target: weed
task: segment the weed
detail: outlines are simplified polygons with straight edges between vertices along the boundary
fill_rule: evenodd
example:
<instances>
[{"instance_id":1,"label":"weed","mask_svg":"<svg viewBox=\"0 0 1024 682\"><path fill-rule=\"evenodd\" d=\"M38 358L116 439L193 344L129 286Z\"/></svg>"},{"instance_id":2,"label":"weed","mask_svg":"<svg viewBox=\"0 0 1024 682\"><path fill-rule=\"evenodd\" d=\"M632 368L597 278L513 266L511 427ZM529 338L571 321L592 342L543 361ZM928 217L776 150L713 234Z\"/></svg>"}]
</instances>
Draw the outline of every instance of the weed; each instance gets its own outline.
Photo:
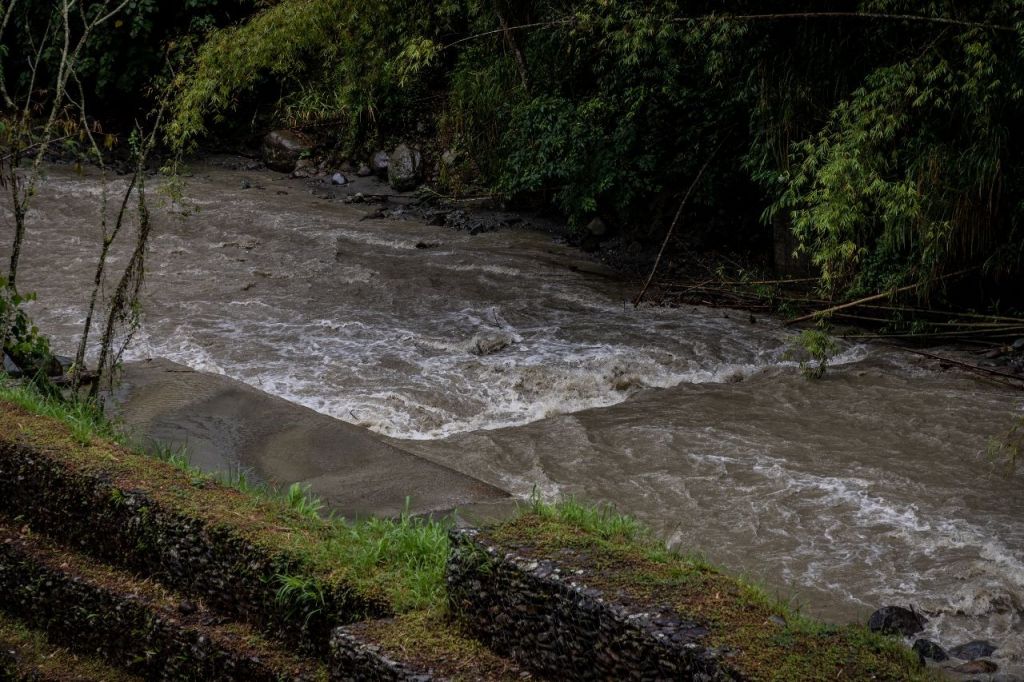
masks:
<instances>
[{"instance_id":1,"label":"weed","mask_svg":"<svg viewBox=\"0 0 1024 682\"><path fill-rule=\"evenodd\" d=\"M822 329L808 329L803 331L794 343L794 348L786 352L786 357L791 357L798 354L809 356L800 358L800 367L806 379L821 379L826 372L829 361L837 354L839 347L835 339Z\"/></svg>"},{"instance_id":2,"label":"weed","mask_svg":"<svg viewBox=\"0 0 1024 682\"><path fill-rule=\"evenodd\" d=\"M307 484L293 483L287 490L283 497L289 508L303 516L310 517L319 517L321 511L324 507L322 500L318 497L310 493L310 486Z\"/></svg>"}]
</instances>

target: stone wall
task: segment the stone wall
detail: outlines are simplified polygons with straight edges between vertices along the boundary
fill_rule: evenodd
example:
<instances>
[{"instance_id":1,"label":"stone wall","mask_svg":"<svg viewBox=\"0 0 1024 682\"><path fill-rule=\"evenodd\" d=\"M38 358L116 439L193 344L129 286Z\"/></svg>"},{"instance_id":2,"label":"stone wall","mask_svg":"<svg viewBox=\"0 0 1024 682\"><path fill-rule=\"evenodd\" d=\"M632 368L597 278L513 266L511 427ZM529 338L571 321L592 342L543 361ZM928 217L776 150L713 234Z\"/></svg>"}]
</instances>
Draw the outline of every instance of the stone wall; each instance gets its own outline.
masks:
<instances>
[{"instance_id":1,"label":"stone wall","mask_svg":"<svg viewBox=\"0 0 1024 682\"><path fill-rule=\"evenodd\" d=\"M275 632L284 633L312 650L324 651L332 626L386 613L385 606L358 597L344 585L325 584L318 587L324 602L283 610L277 596L279 575L303 574L300 560L283 551L255 545L229 526L210 524L201 518L166 508L144 491L127 489L101 472L76 470L66 462L27 446L0 440L0 511L24 519L33 529L59 538L66 544L86 552L99 559L148 575L167 585L189 591L220 611Z\"/></svg>"},{"instance_id":2,"label":"stone wall","mask_svg":"<svg viewBox=\"0 0 1024 682\"><path fill-rule=\"evenodd\" d=\"M483 540L475 530L454 529L451 533L452 548L447 575L450 606L475 634L496 651L541 674L560 680L695 680L702 681L735 679L720 665L721 654L701 642L709 632L701 624L684 620L669 610L642 611L605 600L600 592L579 584L551 561L539 561L506 553Z\"/></svg>"}]
</instances>

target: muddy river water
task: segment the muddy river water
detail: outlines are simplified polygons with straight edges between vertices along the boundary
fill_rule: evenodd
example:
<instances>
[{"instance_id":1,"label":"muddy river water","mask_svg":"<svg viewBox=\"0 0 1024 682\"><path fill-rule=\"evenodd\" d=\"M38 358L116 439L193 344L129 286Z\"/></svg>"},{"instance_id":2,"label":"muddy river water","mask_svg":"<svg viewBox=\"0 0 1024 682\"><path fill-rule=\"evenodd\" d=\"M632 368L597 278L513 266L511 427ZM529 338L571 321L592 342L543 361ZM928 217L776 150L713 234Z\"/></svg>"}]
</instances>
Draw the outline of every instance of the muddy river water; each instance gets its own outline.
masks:
<instances>
[{"instance_id":1,"label":"muddy river water","mask_svg":"<svg viewBox=\"0 0 1024 682\"><path fill-rule=\"evenodd\" d=\"M144 323L128 357L161 357L233 378L375 432L400 447L524 497L534 490L549 498L570 494L612 503L649 523L666 538L760 582L814 614L838 622L862 620L879 604L912 604L929 615L928 635L947 647L983 637L1000 646L994 657L1004 673L1024 678L1024 475L988 458L985 445L1024 407L1022 393L902 352L868 345L846 345L823 381L807 381L786 354L795 334L777 322L719 309L631 307L632 286L547 235L520 229L472 235L410 221L363 219L374 207L316 198L298 181L202 163L189 180L190 218L158 207L143 303ZM39 295L33 314L60 351L72 351L83 317L97 245L100 184L95 174L54 167L37 200L20 283Z\"/></svg>"}]
</instances>

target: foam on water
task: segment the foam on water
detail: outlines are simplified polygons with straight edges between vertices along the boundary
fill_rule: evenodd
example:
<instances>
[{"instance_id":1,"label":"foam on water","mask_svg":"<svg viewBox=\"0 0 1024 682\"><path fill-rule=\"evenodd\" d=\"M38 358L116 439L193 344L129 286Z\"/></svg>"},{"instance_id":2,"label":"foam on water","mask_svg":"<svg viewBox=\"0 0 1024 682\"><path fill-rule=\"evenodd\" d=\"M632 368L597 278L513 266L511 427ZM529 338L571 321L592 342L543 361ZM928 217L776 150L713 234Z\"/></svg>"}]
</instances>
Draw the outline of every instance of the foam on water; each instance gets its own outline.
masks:
<instances>
[{"instance_id":1,"label":"foam on water","mask_svg":"<svg viewBox=\"0 0 1024 682\"><path fill-rule=\"evenodd\" d=\"M737 381L772 367L797 367L796 361L786 359L787 337L780 333L769 349L738 345L717 350L739 357L733 362L715 355L709 344L722 345L716 329L707 330L707 338L679 342L656 323L647 330L649 342L639 347L633 343L605 343L575 338L561 330L581 323L565 313L526 328L512 325L499 307L465 308L446 315L433 329L405 328L398 319L373 324L350 320L351 308L339 309L337 318L306 319L278 306L259 300L239 300L226 305L210 309L190 310L190 320L173 325L173 333L154 336L145 326L128 358L162 356L207 371L223 373L312 408L393 437L409 439L435 439L469 431L517 426L556 415L618 404L641 390L693 383ZM612 306L601 320L591 320L594 311L584 311L586 325L596 324L621 336L636 334L636 318ZM480 338L489 334L504 335L510 346L493 355L481 357L473 352ZM850 346L832 361L837 364L858 362L867 354L863 346ZM210 340L222 346L220 353L210 349ZM170 320L150 326L165 330ZM325 379L339 388L331 391Z\"/></svg>"}]
</instances>

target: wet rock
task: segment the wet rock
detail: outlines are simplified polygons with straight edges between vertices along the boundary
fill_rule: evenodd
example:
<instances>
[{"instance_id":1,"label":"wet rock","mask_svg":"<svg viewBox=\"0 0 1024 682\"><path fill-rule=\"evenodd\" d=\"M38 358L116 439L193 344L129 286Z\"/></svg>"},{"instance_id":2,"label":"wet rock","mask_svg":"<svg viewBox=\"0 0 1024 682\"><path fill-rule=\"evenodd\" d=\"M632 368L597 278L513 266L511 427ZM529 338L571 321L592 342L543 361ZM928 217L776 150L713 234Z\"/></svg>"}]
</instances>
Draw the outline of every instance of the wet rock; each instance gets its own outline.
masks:
<instances>
[{"instance_id":1,"label":"wet rock","mask_svg":"<svg viewBox=\"0 0 1024 682\"><path fill-rule=\"evenodd\" d=\"M361 164L355 174L359 177L368 177L374 174L370 167L366 164Z\"/></svg>"},{"instance_id":2,"label":"wet rock","mask_svg":"<svg viewBox=\"0 0 1024 682\"><path fill-rule=\"evenodd\" d=\"M390 155L384 151L378 151L373 154L370 160L369 166L371 173L382 178L387 178L390 161Z\"/></svg>"},{"instance_id":3,"label":"wet rock","mask_svg":"<svg viewBox=\"0 0 1024 682\"><path fill-rule=\"evenodd\" d=\"M948 655L944 649L936 643L926 639L917 639L913 645L913 651L917 653L923 663L927 660L940 662L948 659Z\"/></svg>"},{"instance_id":4,"label":"wet rock","mask_svg":"<svg viewBox=\"0 0 1024 682\"><path fill-rule=\"evenodd\" d=\"M286 130L274 130L264 137L262 150L264 162L269 168L281 172L289 173L295 170L300 159L310 151L310 145L294 132Z\"/></svg>"},{"instance_id":5,"label":"wet rock","mask_svg":"<svg viewBox=\"0 0 1024 682\"><path fill-rule=\"evenodd\" d=\"M442 167L451 168L457 165L461 158L461 154L455 150L449 149L442 153L441 158Z\"/></svg>"},{"instance_id":6,"label":"wet rock","mask_svg":"<svg viewBox=\"0 0 1024 682\"><path fill-rule=\"evenodd\" d=\"M1018 338L1012 343L1011 348L1015 351L1024 351L1024 338Z\"/></svg>"},{"instance_id":7,"label":"wet rock","mask_svg":"<svg viewBox=\"0 0 1024 682\"><path fill-rule=\"evenodd\" d=\"M982 640L976 640L951 648L948 653L954 657L959 659L971 661L989 656L998 648L989 642Z\"/></svg>"},{"instance_id":8,"label":"wet rock","mask_svg":"<svg viewBox=\"0 0 1024 682\"><path fill-rule=\"evenodd\" d=\"M308 178L314 175L316 171L316 167L312 160L303 158L298 160L295 165L294 169L291 174L293 178Z\"/></svg>"},{"instance_id":9,"label":"wet rock","mask_svg":"<svg viewBox=\"0 0 1024 682\"><path fill-rule=\"evenodd\" d=\"M332 185L338 186L342 186L348 184L348 179L341 173L334 173L331 179Z\"/></svg>"},{"instance_id":10,"label":"wet rock","mask_svg":"<svg viewBox=\"0 0 1024 682\"><path fill-rule=\"evenodd\" d=\"M24 374L22 370L14 361L11 357L4 352L3 359L4 370L10 378L21 378Z\"/></svg>"},{"instance_id":11,"label":"wet rock","mask_svg":"<svg viewBox=\"0 0 1024 682\"><path fill-rule=\"evenodd\" d=\"M68 356L60 355L53 355L51 365L52 376L64 376L71 369L74 363L74 359Z\"/></svg>"},{"instance_id":12,"label":"wet rock","mask_svg":"<svg viewBox=\"0 0 1024 682\"><path fill-rule=\"evenodd\" d=\"M884 606L873 613L869 619L868 626L871 631L886 634L898 634L909 637L922 631L927 620L913 610L896 606Z\"/></svg>"},{"instance_id":13,"label":"wet rock","mask_svg":"<svg viewBox=\"0 0 1024 682\"><path fill-rule=\"evenodd\" d=\"M986 660L976 660L948 669L955 673L965 674L990 674L998 671L998 666L993 662Z\"/></svg>"},{"instance_id":14,"label":"wet rock","mask_svg":"<svg viewBox=\"0 0 1024 682\"><path fill-rule=\"evenodd\" d=\"M391 154L388 169L388 181L392 188L401 192L414 190L422 181L423 164L422 155L419 151L404 144L400 144Z\"/></svg>"},{"instance_id":15,"label":"wet rock","mask_svg":"<svg viewBox=\"0 0 1024 682\"><path fill-rule=\"evenodd\" d=\"M471 351L478 355L483 356L492 354L500 351L511 345L514 341L511 335L502 333L484 333L478 335L472 340Z\"/></svg>"},{"instance_id":16,"label":"wet rock","mask_svg":"<svg viewBox=\"0 0 1024 682\"><path fill-rule=\"evenodd\" d=\"M607 235L609 231L607 224L600 217L596 217L588 223L586 228L587 232L594 237L603 237Z\"/></svg>"}]
</instances>

